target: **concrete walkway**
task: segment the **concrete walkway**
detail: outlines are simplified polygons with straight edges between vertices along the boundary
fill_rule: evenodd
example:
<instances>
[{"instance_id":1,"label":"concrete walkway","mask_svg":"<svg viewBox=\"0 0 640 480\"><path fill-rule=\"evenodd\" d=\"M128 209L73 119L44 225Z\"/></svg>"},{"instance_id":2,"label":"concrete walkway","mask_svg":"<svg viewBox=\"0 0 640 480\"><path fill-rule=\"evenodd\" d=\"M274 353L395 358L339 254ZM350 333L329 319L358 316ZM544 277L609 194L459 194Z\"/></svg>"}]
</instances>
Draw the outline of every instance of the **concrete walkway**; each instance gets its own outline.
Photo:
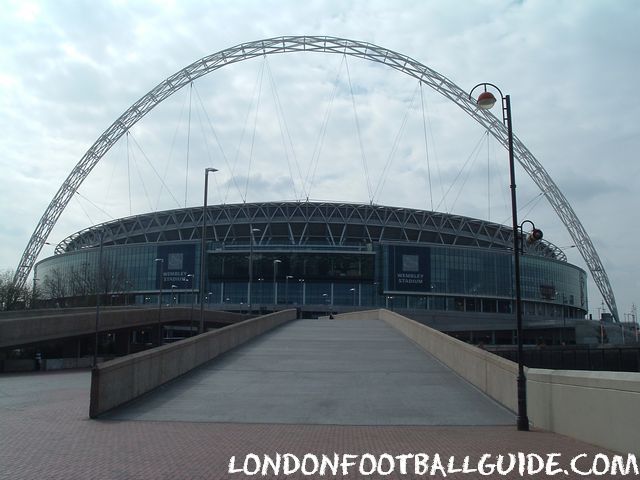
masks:
<instances>
[{"instance_id":1,"label":"concrete walkway","mask_svg":"<svg viewBox=\"0 0 640 480\"><path fill-rule=\"evenodd\" d=\"M134 420L349 425L513 425L515 421L513 414L492 401L384 322L376 320L301 320L283 326L239 348L129 405L103 417L114 420Z\"/></svg>"}]
</instances>

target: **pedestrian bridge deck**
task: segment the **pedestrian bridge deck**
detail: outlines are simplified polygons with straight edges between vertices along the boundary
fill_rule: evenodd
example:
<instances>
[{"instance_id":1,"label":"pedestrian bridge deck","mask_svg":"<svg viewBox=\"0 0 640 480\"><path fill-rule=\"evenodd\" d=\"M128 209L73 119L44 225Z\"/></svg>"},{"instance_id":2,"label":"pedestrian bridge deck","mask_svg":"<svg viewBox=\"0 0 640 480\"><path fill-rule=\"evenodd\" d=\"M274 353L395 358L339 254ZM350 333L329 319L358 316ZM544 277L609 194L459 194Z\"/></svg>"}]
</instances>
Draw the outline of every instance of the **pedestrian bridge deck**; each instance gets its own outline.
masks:
<instances>
[{"instance_id":1,"label":"pedestrian bridge deck","mask_svg":"<svg viewBox=\"0 0 640 480\"><path fill-rule=\"evenodd\" d=\"M385 322L378 320L300 320L286 324L247 343L141 398L101 417L105 419L133 420L346 425L515 425L514 414L493 401Z\"/></svg>"}]
</instances>

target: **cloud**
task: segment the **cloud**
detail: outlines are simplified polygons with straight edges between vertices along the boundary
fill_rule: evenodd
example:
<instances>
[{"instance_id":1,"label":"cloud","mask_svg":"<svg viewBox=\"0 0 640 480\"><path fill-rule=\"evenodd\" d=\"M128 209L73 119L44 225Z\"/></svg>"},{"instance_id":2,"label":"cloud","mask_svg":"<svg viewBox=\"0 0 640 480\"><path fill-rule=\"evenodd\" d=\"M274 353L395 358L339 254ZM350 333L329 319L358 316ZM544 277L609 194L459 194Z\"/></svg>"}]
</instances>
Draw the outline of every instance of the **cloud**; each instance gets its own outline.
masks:
<instances>
[{"instance_id":1,"label":"cloud","mask_svg":"<svg viewBox=\"0 0 640 480\"><path fill-rule=\"evenodd\" d=\"M597 2L485 0L465 3L464 10L448 1L387 1L102 2L62 1L52 2L9 2L0 21L0 167L4 171L0 195L0 268L14 268L39 217L72 168L101 133L135 101L168 76L201 57L246 41L289 34L335 35L371 42L408 55L444 75L466 90L483 80L498 84L512 98L514 131L553 177L571 203L602 254L623 311L637 300L637 287L629 281L628 264L638 264L632 242L640 233L640 226L628 220L640 201L630 183L640 174L636 154L640 146L635 86L639 66L632 60L639 47L640 6L631 1ZM186 182L187 205L200 202L204 166L218 166L215 183L221 201L240 201L248 177L251 200L280 200L308 194L313 198L369 202L372 192L379 203L429 209L432 203L460 214L509 222L507 152L490 140L474 151L483 131L458 108L428 88L424 92L425 115L415 99L416 82L385 67L349 57L345 66L341 56L297 53L255 59L225 67L193 84L166 100L131 130L128 149L124 138L104 158L80 188L81 194L69 205L51 235L53 242L108 216L128 216L130 188L133 209L172 208L184 203ZM545 226L545 236L561 246L574 243L533 182L517 168L519 204ZM594 287L590 289L592 305L600 304Z\"/></svg>"}]
</instances>

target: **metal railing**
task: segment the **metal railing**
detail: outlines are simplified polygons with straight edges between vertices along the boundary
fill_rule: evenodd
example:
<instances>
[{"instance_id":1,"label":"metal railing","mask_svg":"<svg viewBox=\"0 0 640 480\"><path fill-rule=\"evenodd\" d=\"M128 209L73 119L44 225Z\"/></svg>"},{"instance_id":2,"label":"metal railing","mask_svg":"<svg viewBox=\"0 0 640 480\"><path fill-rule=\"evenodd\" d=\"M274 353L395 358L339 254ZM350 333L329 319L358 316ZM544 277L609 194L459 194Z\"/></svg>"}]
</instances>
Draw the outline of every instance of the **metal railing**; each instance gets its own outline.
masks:
<instances>
[{"instance_id":1,"label":"metal railing","mask_svg":"<svg viewBox=\"0 0 640 480\"><path fill-rule=\"evenodd\" d=\"M640 372L640 347L636 346L570 346L555 346L525 347L523 354L523 361L525 366L532 368L575 370ZM485 346L487 350L509 360L516 361L517 350L513 347L506 347Z\"/></svg>"}]
</instances>

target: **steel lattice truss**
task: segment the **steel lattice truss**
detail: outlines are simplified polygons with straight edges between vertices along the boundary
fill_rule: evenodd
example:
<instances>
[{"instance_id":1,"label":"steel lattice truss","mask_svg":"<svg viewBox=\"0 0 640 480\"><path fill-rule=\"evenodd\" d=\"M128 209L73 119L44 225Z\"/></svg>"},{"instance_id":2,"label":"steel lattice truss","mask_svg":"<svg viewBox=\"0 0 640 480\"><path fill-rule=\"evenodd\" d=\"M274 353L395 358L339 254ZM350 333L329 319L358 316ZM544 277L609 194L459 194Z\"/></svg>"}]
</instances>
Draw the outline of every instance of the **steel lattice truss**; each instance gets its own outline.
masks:
<instances>
[{"instance_id":1,"label":"steel lattice truss","mask_svg":"<svg viewBox=\"0 0 640 480\"><path fill-rule=\"evenodd\" d=\"M396 242L512 250L512 228L482 220L436 212L367 204L293 201L237 204L209 206L207 210L207 239L228 246L246 246L250 241L250 230L257 227L261 234L252 238L258 246L301 246L362 247L369 243ZM99 244L101 232L105 232L103 244L111 245L201 240L202 212L201 206L151 213L119 219L85 229L72 235L61 242L56 249L57 254L79 250L86 247L95 247ZM560 249L544 241L527 248L528 253L566 261L566 257Z\"/></svg>"},{"instance_id":2,"label":"steel lattice truss","mask_svg":"<svg viewBox=\"0 0 640 480\"><path fill-rule=\"evenodd\" d=\"M373 44L340 38L319 36L286 36L244 43L221 51L198 60L167 78L133 104L99 137L74 168L58 191L45 211L27 245L16 271L14 283L23 286L42 248L56 222L78 188L106 152L135 124L161 102L191 82L226 65L265 55L292 52L311 52L332 53L360 58L383 64L419 80L453 102L486 128L506 149L508 136L506 128L500 120L487 110L479 110L469 98L467 93L445 77L412 58ZM514 136L514 156L544 194L566 227L585 261L603 297L615 319L619 320L614 294L603 265L586 231L568 201L543 167L519 139Z\"/></svg>"}]
</instances>

